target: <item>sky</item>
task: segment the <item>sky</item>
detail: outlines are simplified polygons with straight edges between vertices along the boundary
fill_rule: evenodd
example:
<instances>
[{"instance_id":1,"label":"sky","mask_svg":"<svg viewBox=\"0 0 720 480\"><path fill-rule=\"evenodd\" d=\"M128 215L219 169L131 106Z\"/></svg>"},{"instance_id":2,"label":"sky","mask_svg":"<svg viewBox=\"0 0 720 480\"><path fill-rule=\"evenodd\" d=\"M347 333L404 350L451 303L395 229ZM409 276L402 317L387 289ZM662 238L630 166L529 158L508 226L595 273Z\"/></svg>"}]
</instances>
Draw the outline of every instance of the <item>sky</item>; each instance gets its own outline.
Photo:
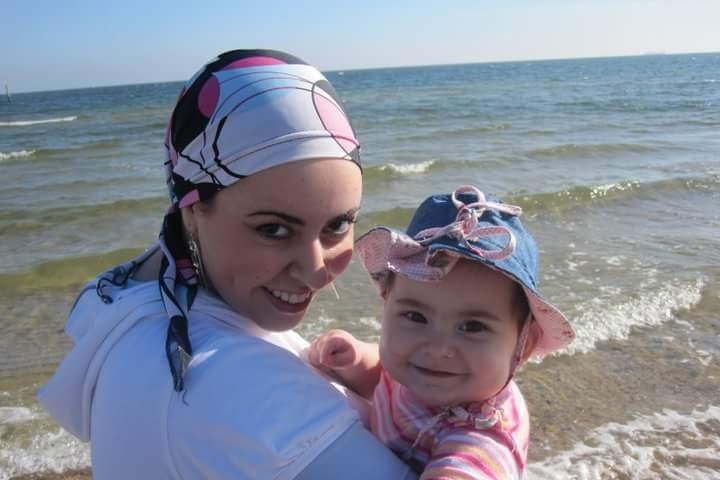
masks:
<instances>
[{"instance_id":1,"label":"sky","mask_svg":"<svg viewBox=\"0 0 720 480\"><path fill-rule=\"evenodd\" d=\"M0 88L7 84L11 92L18 92L185 80L216 54L236 48L268 48L288 51L325 71L383 67L502 61L720 51L720 0L365 0L359 1L277 0L0 0Z\"/></svg>"}]
</instances>

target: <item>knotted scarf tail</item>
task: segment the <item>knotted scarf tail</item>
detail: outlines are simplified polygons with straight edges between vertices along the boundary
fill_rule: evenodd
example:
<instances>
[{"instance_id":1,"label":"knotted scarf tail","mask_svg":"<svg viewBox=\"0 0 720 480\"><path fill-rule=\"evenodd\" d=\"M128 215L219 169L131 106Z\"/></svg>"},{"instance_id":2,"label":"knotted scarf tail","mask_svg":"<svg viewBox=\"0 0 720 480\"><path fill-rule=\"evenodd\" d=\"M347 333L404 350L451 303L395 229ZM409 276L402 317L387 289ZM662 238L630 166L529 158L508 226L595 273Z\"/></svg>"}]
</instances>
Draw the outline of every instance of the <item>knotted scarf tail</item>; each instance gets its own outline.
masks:
<instances>
[{"instance_id":1,"label":"knotted scarf tail","mask_svg":"<svg viewBox=\"0 0 720 480\"><path fill-rule=\"evenodd\" d=\"M188 320L187 316L197 292L196 274L192 273L187 273L182 269L178 270L178 264L185 264L188 254L184 244L179 211L175 210L166 215L160 237L159 244L163 254L158 280L161 298L168 316L169 322L165 345L166 355L173 380L174 391L181 392L185 387L185 377L193 352L188 331Z\"/></svg>"}]
</instances>

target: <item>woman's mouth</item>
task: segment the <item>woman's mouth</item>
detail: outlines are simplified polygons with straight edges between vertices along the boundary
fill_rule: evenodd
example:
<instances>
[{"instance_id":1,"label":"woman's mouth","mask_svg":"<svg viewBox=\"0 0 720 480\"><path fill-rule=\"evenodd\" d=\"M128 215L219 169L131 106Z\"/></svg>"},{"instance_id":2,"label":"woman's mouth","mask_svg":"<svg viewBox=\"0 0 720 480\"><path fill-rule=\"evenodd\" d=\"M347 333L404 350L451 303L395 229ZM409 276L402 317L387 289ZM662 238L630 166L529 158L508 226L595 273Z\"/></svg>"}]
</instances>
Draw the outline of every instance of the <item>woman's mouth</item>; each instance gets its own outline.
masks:
<instances>
[{"instance_id":1,"label":"woman's mouth","mask_svg":"<svg viewBox=\"0 0 720 480\"><path fill-rule=\"evenodd\" d=\"M308 306L313 295L313 291L309 291L302 293L297 293L274 289L265 287L264 289L270 299L272 304L279 310L286 313L296 313L305 310Z\"/></svg>"},{"instance_id":2,"label":"woman's mouth","mask_svg":"<svg viewBox=\"0 0 720 480\"><path fill-rule=\"evenodd\" d=\"M280 299L284 302L291 304L297 304L306 302L311 296L313 292L309 292L302 294L292 293L273 289L269 289L270 293L276 298Z\"/></svg>"}]
</instances>

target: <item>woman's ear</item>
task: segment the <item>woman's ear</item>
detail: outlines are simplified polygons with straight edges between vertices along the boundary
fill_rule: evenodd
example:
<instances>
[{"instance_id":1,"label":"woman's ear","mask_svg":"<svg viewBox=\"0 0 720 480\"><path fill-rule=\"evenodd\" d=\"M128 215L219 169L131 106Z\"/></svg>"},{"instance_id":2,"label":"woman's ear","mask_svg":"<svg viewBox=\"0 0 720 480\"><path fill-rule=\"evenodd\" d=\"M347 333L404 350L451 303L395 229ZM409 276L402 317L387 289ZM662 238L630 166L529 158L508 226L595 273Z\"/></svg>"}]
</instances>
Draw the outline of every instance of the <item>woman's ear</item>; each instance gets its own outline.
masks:
<instances>
[{"instance_id":1,"label":"woman's ear","mask_svg":"<svg viewBox=\"0 0 720 480\"><path fill-rule=\"evenodd\" d=\"M536 346L543 334L542 328L539 325L535 319L531 317L527 320L530 322L528 335L523 352L520 359L520 365L524 364L530 357L535 349Z\"/></svg>"},{"instance_id":2,"label":"woman's ear","mask_svg":"<svg viewBox=\"0 0 720 480\"><path fill-rule=\"evenodd\" d=\"M197 211L192 204L191 206L181 208L181 214L183 227L187 235L194 236L197 231L197 217L196 219Z\"/></svg>"}]
</instances>

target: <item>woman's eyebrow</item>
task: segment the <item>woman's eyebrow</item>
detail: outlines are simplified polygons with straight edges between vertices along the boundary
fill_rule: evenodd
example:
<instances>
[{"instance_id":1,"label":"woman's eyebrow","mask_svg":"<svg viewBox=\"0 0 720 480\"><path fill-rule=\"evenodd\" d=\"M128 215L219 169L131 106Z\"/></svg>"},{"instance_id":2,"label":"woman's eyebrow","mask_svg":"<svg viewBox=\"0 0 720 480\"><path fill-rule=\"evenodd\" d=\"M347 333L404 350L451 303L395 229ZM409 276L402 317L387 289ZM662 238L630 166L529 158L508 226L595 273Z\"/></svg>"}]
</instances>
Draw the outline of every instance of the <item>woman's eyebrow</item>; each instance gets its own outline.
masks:
<instances>
[{"instance_id":1,"label":"woman's eyebrow","mask_svg":"<svg viewBox=\"0 0 720 480\"><path fill-rule=\"evenodd\" d=\"M359 208L353 208L342 214L338 215L332 219L331 220L331 221L339 219L347 219L355 217L359 211Z\"/></svg>"},{"instance_id":2,"label":"woman's eyebrow","mask_svg":"<svg viewBox=\"0 0 720 480\"><path fill-rule=\"evenodd\" d=\"M275 216L280 218L289 223L295 224L296 225L303 226L304 222L300 219L296 217L283 213L274 211L258 211L250 214L247 216Z\"/></svg>"},{"instance_id":3,"label":"woman's eyebrow","mask_svg":"<svg viewBox=\"0 0 720 480\"><path fill-rule=\"evenodd\" d=\"M305 222L301 219L285 213L274 211L269 211L264 210L260 211L257 211L250 214L247 216L274 216L284 220L289 223L301 226L305 226ZM354 208L344 213L339 215L330 220L331 221L339 219L349 218L355 216L359 210L359 208Z\"/></svg>"}]
</instances>

